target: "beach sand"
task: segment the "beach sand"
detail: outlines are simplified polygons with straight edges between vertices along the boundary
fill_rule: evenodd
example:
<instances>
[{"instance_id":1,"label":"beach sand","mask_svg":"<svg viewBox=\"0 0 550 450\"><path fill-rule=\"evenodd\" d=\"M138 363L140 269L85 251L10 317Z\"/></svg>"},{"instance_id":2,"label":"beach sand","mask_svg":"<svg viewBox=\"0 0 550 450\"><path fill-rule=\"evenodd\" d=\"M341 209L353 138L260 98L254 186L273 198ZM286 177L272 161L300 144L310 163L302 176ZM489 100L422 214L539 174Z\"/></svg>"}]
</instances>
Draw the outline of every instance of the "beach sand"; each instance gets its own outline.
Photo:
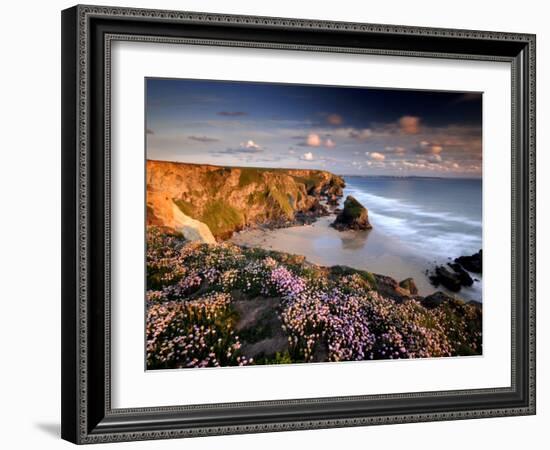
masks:
<instances>
[{"instance_id":1,"label":"beach sand","mask_svg":"<svg viewBox=\"0 0 550 450\"><path fill-rule=\"evenodd\" d=\"M425 271L432 268L437 264L443 264L447 262L430 260L419 254L417 249L410 248L394 236L390 236L375 227L367 231L338 231L330 226L336 216L332 215L318 219L314 224L269 230L256 229L243 231L234 234L230 241L238 245L266 249L306 256L307 261L324 266L343 265L393 277L398 281L410 277L414 278L420 295L426 296L439 290L447 291L443 287L436 288L431 285ZM481 283L474 283L473 288L463 288L457 296L464 299L481 301Z\"/></svg>"}]
</instances>

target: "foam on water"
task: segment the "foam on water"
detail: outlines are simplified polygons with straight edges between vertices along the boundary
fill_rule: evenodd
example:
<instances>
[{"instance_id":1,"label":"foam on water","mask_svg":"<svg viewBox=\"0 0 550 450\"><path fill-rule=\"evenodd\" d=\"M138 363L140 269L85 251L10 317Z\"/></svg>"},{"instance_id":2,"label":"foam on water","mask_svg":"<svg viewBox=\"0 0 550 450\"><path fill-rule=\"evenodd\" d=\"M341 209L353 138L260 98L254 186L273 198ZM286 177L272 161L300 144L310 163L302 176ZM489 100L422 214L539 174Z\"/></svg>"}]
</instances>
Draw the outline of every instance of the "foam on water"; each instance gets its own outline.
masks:
<instances>
[{"instance_id":1,"label":"foam on water","mask_svg":"<svg viewBox=\"0 0 550 450\"><path fill-rule=\"evenodd\" d=\"M398 238L401 245L420 252L426 259L437 260L476 252L482 245L481 239L482 233L481 207L475 208L477 204L481 205L481 183L478 188L456 189L460 182L471 184L476 180L454 180L450 183L445 180L416 180L386 179L349 177L344 195L354 195L369 211L369 218L374 228L385 233L390 237ZM444 202L445 197L450 200Z\"/></svg>"}]
</instances>

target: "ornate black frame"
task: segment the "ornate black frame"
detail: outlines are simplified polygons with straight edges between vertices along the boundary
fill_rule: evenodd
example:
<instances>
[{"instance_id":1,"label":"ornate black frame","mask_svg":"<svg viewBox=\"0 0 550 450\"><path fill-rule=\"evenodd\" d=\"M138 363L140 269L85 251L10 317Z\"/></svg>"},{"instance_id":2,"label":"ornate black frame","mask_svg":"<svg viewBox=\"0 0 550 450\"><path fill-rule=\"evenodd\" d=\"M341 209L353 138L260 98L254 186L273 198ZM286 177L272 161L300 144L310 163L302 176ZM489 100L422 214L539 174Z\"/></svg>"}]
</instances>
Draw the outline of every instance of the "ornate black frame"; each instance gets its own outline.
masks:
<instances>
[{"instance_id":1,"label":"ornate black frame","mask_svg":"<svg viewBox=\"0 0 550 450\"><path fill-rule=\"evenodd\" d=\"M62 438L77 443L88 443L366 425L535 414L535 35L522 34L244 16L90 6L76 6L62 12L62 427ZM446 58L506 61L512 65L512 350L512 386L504 388L384 395L166 407L162 408L112 409L110 399L110 165L110 45L113 40L126 40L232 46Z\"/></svg>"}]
</instances>

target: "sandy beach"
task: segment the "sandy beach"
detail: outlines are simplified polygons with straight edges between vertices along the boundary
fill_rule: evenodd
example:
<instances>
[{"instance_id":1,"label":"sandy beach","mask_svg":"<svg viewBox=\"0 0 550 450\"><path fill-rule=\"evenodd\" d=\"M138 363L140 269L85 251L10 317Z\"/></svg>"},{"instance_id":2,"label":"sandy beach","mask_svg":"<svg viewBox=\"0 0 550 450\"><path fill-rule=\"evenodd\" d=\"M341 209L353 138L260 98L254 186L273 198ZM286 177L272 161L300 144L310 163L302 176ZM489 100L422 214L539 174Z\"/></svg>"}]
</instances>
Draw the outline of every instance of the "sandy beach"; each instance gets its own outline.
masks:
<instances>
[{"instance_id":1,"label":"sandy beach","mask_svg":"<svg viewBox=\"0 0 550 450\"><path fill-rule=\"evenodd\" d=\"M431 269L437 264L442 264L448 261L429 259L418 253L417 249L411 247L383 231L374 221L372 230L364 231L337 231L329 225L334 221L335 215L319 218L314 224L269 230L258 229L242 231L234 234L230 241L238 245L280 251L305 256L309 262L326 266L343 265L393 277L399 281L409 277L413 277L422 296L428 295L438 290L442 290L451 294L442 287L436 288L431 285L425 273L426 269ZM457 296L466 300L481 301L481 283L476 283L470 288L463 288Z\"/></svg>"}]
</instances>

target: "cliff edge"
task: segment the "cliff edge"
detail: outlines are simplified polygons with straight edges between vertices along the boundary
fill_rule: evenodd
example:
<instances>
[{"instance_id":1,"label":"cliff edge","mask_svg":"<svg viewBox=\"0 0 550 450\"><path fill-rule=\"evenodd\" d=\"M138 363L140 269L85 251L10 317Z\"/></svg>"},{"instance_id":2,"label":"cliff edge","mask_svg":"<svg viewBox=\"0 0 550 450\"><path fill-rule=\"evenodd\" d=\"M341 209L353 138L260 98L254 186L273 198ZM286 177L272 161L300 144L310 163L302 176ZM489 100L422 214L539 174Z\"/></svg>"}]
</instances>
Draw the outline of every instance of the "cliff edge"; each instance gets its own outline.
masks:
<instances>
[{"instance_id":1,"label":"cliff edge","mask_svg":"<svg viewBox=\"0 0 550 450\"><path fill-rule=\"evenodd\" d=\"M323 202L342 196L345 183L342 178L327 171L294 169L242 168L147 160L147 224L165 227L182 232L187 239L211 243L213 238L220 240L228 239L236 230L262 225L276 227L309 222L328 212Z\"/></svg>"}]
</instances>

